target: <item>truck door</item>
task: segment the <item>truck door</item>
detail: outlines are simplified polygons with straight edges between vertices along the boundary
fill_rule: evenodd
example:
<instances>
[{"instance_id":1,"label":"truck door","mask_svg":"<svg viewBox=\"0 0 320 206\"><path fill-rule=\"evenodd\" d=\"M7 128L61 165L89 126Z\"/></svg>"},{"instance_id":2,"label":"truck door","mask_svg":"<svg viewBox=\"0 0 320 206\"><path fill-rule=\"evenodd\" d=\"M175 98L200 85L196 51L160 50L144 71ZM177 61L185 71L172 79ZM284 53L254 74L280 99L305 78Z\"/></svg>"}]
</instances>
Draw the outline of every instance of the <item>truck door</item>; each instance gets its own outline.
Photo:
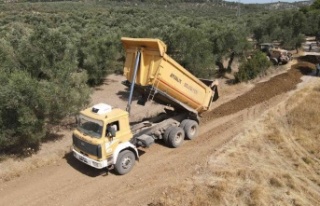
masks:
<instances>
[{"instance_id":1,"label":"truck door","mask_svg":"<svg viewBox=\"0 0 320 206\"><path fill-rule=\"evenodd\" d=\"M119 125L119 121L113 121L115 122L108 123L106 129L106 135L107 137L116 138L117 136L118 131L120 130Z\"/></svg>"},{"instance_id":2,"label":"truck door","mask_svg":"<svg viewBox=\"0 0 320 206\"><path fill-rule=\"evenodd\" d=\"M107 153L113 152L115 148L116 148L119 143L119 134L120 128L119 121L115 121L107 124L105 135L106 141L106 149Z\"/></svg>"}]
</instances>

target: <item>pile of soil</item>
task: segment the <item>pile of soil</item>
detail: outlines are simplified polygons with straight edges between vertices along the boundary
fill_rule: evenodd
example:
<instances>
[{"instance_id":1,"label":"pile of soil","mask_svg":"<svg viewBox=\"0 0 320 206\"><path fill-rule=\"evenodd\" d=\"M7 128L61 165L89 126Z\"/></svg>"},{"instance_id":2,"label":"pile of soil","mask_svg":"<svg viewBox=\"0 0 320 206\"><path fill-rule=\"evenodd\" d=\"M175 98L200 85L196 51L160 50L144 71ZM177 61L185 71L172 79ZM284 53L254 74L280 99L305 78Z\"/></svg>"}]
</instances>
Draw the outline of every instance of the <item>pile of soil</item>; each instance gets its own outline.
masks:
<instances>
[{"instance_id":1,"label":"pile of soil","mask_svg":"<svg viewBox=\"0 0 320 206\"><path fill-rule=\"evenodd\" d=\"M205 123L211 120L232 114L242 110L253 106L280 94L287 92L296 88L296 85L301 82L302 72L299 67L299 69L292 69L285 73L279 75L272 78L268 81L257 84L254 88L245 94L216 108L209 112L205 113L202 117L201 122Z\"/></svg>"},{"instance_id":2,"label":"pile of soil","mask_svg":"<svg viewBox=\"0 0 320 206\"><path fill-rule=\"evenodd\" d=\"M320 56L310 55L305 55L307 56L302 56L298 57L298 61L305 62L307 62L315 64L319 62Z\"/></svg>"}]
</instances>

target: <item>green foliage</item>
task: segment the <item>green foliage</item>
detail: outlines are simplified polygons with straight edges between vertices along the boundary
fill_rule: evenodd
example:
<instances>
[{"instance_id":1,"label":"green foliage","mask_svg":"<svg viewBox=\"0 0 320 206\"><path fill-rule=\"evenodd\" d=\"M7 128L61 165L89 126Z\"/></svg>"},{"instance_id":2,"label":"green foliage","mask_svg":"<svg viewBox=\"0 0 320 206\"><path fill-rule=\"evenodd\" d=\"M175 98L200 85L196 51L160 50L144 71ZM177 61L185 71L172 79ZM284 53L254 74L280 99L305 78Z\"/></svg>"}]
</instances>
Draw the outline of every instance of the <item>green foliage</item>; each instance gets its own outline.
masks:
<instances>
[{"instance_id":1,"label":"green foliage","mask_svg":"<svg viewBox=\"0 0 320 206\"><path fill-rule=\"evenodd\" d=\"M42 112L39 113L43 105L39 104L38 100L39 96L37 92L37 82L33 80L29 74L25 72L14 71L14 72L8 74L3 72L1 74L1 87L0 110L1 120L0 149L3 150L7 149L13 146L20 145L23 147L37 143L37 138L43 137L44 128L43 127L43 119L37 117L40 117Z\"/></svg>"},{"instance_id":2,"label":"green foliage","mask_svg":"<svg viewBox=\"0 0 320 206\"><path fill-rule=\"evenodd\" d=\"M175 31L170 32L171 35L168 37L170 44L168 44L169 48L169 52L174 59L180 63L183 67L187 68L190 72L199 77L209 77L211 73L209 69L214 61L214 57L212 53L211 47L211 43L204 32L195 28L189 27L185 27L177 24ZM174 38L176 41L171 42Z\"/></svg>"},{"instance_id":3,"label":"green foliage","mask_svg":"<svg viewBox=\"0 0 320 206\"><path fill-rule=\"evenodd\" d=\"M307 31L308 24L306 15L299 11L283 11L278 14L274 14L262 20L261 24L256 26L253 31L254 32L254 36L258 41L260 43L266 42L279 41L283 45L290 49L296 48L296 46L301 44L301 38L302 34L311 33Z\"/></svg>"},{"instance_id":4,"label":"green foliage","mask_svg":"<svg viewBox=\"0 0 320 206\"><path fill-rule=\"evenodd\" d=\"M0 114L1 118L0 123L1 130L0 137L0 147L1 151L19 152L21 149L29 147L37 147L42 139L45 138L45 134L49 132L50 125L56 125L66 116L74 114L88 102L88 98L89 90L85 83L87 78L85 74L65 72L59 77L53 81L42 80L40 81L25 71L14 71L10 73L1 72L0 109Z\"/></svg>"},{"instance_id":5,"label":"green foliage","mask_svg":"<svg viewBox=\"0 0 320 206\"><path fill-rule=\"evenodd\" d=\"M216 64L219 68L217 75L220 76L224 76L225 73L231 71L231 65L233 60L235 56L240 56L244 54L244 52L250 48L249 42L247 40L247 36L249 36L249 31L238 25L234 25L230 26L227 26L217 29L210 38L212 42L213 48L213 52L216 56ZM227 68L224 68L222 61L225 56L228 56L230 59Z\"/></svg>"},{"instance_id":6,"label":"green foliage","mask_svg":"<svg viewBox=\"0 0 320 206\"><path fill-rule=\"evenodd\" d=\"M310 7L312 10L320 10L320 0L315 0Z\"/></svg>"},{"instance_id":7,"label":"green foliage","mask_svg":"<svg viewBox=\"0 0 320 206\"><path fill-rule=\"evenodd\" d=\"M255 78L260 75L264 75L266 71L270 66L271 64L269 60L264 53L263 53L259 51L254 54L253 54L252 58L251 58L240 66L239 70L235 75L235 81L238 82L246 82Z\"/></svg>"},{"instance_id":8,"label":"green foliage","mask_svg":"<svg viewBox=\"0 0 320 206\"><path fill-rule=\"evenodd\" d=\"M307 23L305 27L306 29L304 33L305 34L309 36L318 36L320 31L320 10L313 10L305 14L307 19Z\"/></svg>"},{"instance_id":9,"label":"green foliage","mask_svg":"<svg viewBox=\"0 0 320 206\"><path fill-rule=\"evenodd\" d=\"M18 64L17 66L16 60L14 57L14 50L11 46L9 42L5 41L4 39L0 39L0 58L1 66L4 71L8 72L13 69L17 68Z\"/></svg>"},{"instance_id":10,"label":"green foliage","mask_svg":"<svg viewBox=\"0 0 320 206\"><path fill-rule=\"evenodd\" d=\"M119 42L120 37L112 37L107 36L100 37L96 39L88 36L81 37L81 45L88 45L85 47L78 46L78 63L79 61L78 67L86 70L89 74L88 79L88 83L91 85L96 85L102 83L105 76L115 70L115 66L116 62L115 62L117 50L116 52L116 46L117 46L115 42Z\"/></svg>"},{"instance_id":11,"label":"green foliage","mask_svg":"<svg viewBox=\"0 0 320 206\"><path fill-rule=\"evenodd\" d=\"M134 1L105 1L69 2L26 3L12 4L0 4L0 78L1 82L0 95L0 151L16 151L29 147L36 147L50 131L51 126L59 124L64 118L74 114L89 101L89 86L94 86L102 83L106 75L116 71L122 70L124 54L120 40L121 36L158 38L164 41L168 46L168 54L198 77L211 78L215 75L216 61L222 65L222 59L228 55L232 61L235 55L242 55L250 48L247 39L253 33L259 41L277 39L283 41L283 45L291 46L300 44L304 34L312 34L319 31L319 16L317 11L304 13L290 10L284 14L274 13L256 5L247 5L242 7L241 17L236 17L236 3L227 3L221 0L199 1L182 0L178 1L171 0L163 1L156 0ZM249 63L253 66L261 66L255 63Z\"/></svg>"},{"instance_id":12,"label":"green foliage","mask_svg":"<svg viewBox=\"0 0 320 206\"><path fill-rule=\"evenodd\" d=\"M77 48L68 40L69 36L58 29L54 28L49 28L46 24L34 25L30 25L19 21L13 22L9 22L3 21L2 39L0 41L0 77L1 81L0 98L0 150L3 152L9 152L20 153L27 148L37 148L42 140L50 131L51 126L59 124L63 118L77 113L79 109L89 102L89 89L86 83L88 80L88 76L85 70L81 72L78 68L77 53Z\"/></svg>"}]
</instances>

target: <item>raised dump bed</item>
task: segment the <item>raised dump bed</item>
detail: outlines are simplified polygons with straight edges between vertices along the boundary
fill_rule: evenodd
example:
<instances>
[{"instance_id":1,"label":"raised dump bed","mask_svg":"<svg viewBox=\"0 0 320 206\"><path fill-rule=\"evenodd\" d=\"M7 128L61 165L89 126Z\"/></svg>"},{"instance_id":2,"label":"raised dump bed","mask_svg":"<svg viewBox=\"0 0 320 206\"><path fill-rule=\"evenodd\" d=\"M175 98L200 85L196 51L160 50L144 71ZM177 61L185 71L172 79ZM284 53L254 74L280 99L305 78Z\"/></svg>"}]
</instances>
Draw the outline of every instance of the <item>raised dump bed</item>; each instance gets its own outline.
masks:
<instances>
[{"instance_id":1,"label":"raised dump bed","mask_svg":"<svg viewBox=\"0 0 320 206\"><path fill-rule=\"evenodd\" d=\"M189 72L169 56L166 53L167 47L164 42L158 39L138 38L122 38L121 40L126 50L126 59L124 67L124 74L129 82L126 83L131 84L133 81L143 96L142 102L151 99L159 103L172 106L177 109L182 109L197 113L203 113L209 109L212 101L218 97L217 83L210 80L200 80ZM134 79L135 68L137 69L135 78Z\"/></svg>"}]
</instances>

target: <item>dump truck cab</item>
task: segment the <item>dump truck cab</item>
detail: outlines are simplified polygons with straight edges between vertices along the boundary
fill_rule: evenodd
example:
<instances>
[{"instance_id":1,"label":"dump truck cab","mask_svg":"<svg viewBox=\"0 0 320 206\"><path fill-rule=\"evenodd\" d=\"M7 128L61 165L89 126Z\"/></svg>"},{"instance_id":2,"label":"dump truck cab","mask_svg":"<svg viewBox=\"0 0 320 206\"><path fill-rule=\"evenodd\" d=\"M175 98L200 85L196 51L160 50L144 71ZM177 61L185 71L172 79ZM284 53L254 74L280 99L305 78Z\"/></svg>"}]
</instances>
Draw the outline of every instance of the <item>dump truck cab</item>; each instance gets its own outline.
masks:
<instances>
[{"instance_id":1,"label":"dump truck cab","mask_svg":"<svg viewBox=\"0 0 320 206\"><path fill-rule=\"evenodd\" d=\"M129 142L132 137L131 130L129 124L129 116L127 112L118 108L113 108L109 105L101 103L81 111L78 117L78 126L73 133L73 152L75 157L81 161L91 166L99 169L107 167L115 164L119 154L124 150L128 150L133 152L135 158L138 158L137 148Z\"/></svg>"}]
</instances>

